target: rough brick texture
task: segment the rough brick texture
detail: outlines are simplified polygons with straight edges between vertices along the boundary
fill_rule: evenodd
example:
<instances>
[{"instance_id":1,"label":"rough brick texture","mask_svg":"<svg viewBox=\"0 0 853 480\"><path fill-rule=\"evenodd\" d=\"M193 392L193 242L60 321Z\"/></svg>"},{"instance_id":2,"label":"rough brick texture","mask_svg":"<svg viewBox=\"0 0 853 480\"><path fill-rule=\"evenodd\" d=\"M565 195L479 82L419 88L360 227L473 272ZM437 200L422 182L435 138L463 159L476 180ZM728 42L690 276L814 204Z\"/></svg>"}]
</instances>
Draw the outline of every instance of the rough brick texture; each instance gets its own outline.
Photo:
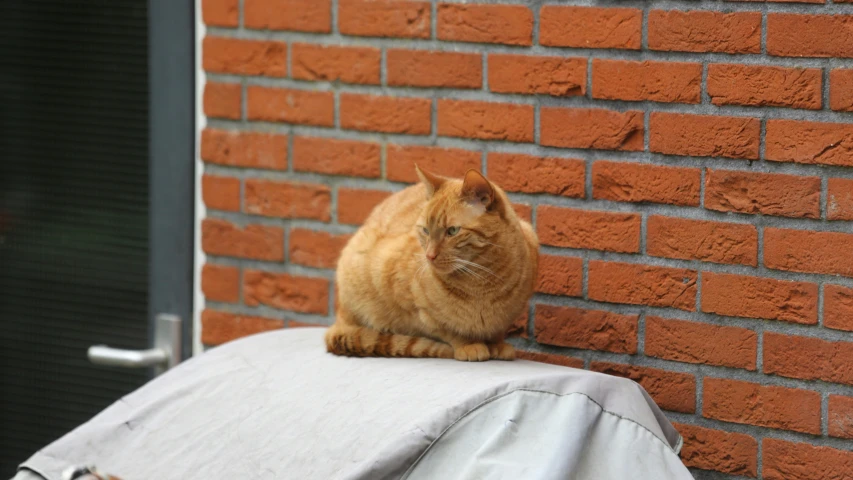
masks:
<instances>
[{"instance_id":1,"label":"rough brick texture","mask_svg":"<svg viewBox=\"0 0 853 480\"><path fill-rule=\"evenodd\" d=\"M828 404L829 414L829 435L835 437L849 439L853 439L853 397L837 395L830 395Z\"/></svg>"},{"instance_id":2,"label":"rough brick texture","mask_svg":"<svg viewBox=\"0 0 853 480\"><path fill-rule=\"evenodd\" d=\"M765 373L794 378L810 380L818 379L830 382L853 385L853 369L849 368L853 360L853 342L833 342L814 338L784 335L770 332L765 332L764 337L764 369Z\"/></svg>"},{"instance_id":3,"label":"rough brick texture","mask_svg":"<svg viewBox=\"0 0 853 480\"><path fill-rule=\"evenodd\" d=\"M586 94L587 60L580 58L542 57L502 54L493 54L488 56L488 77L489 87L492 92L519 94L545 94L553 96L573 96Z\"/></svg>"},{"instance_id":4,"label":"rough brick texture","mask_svg":"<svg viewBox=\"0 0 853 480\"><path fill-rule=\"evenodd\" d=\"M775 386L767 386L741 381L706 377L704 381L703 416L728 422L740 423L814 434L820 434L821 415L820 396L818 392Z\"/></svg>"},{"instance_id":5,"label":"rough brick texture","mask_svg":"<svg viewBox=\"0 0 853 480\"><path fill-rule=\"evenodd\" d=\"M628 162L595 161L592 166L593 198L629 202L646 202L690 206L698 206L700 201L701 173L699 169L637 164Z\"/></svg>"},{"instance_id":6,"label":"rough brick texture","mask_svg":"<svg viewBox=\"0 0 853 480\"><path fill-rule=\"evenodd\" d=\"M216 118L239 119L241 116L241 103L242 99L241 86L238 84L224 83L207 83L204 90L203 97L203 111L206 116Z\"/></svg>"},{"instance_id":7,"label":"rough brick texture","mask_svg":"<svg viewBox=\"0 0 853 480\"><path fill-rule=\"evenodd\" d=\"M659 102L700 103L702 65L697 63L655 62L650 61L638 62L602 59L593 61L592 70L592 97L599 99L637 101L647 100Z\"/></svg>"},{"instance_id":8,"label":"rough brick texture","mask_svg":"<svg viewBox=\"0 0 853 480\"><path fill-rule=\"evenodd\" d=\"M827 218L830 220L853 220L853 178L849 179L837 178L831 178L828 180L827 195Z\"/></svg>"},{"instance_id":9,"label":"rough brick texture","mask_svg":"<svg viewBox=\"0 0 853 480\"><path fill-rule=\"evenodd\" d=\"M641 46L642 11L637 9L559 6L547 5L540 10L540 21L539 38L542 45L561 47L604 48L639 50Z\"/></svg>"},{"instance_id":10,"label":"rough brick texture","mask_svg":"<svg viewBox=\"0 0 853 480\"><path fill-rule=\"evenodd\" d=\"M496 5L474 4L469 5L442 3L438 5L437 16L437 35L439 39L466 42L508 44L506 45L531 45L532 40L533 16L529 8L519 5Z\"/></svg>"},{"instance_id":11,"label":"rough brick texture","mask_svg":"<svg viewBox=\"0 0 853 480\"><path fill-rule=\"evenodd\" d=\"M647 219L647 253L653 256L691 260L700 260L719 263L736 263L757 266L758 241L757 229L751 225L682 219L656 215Z\"/></svg>"},{"instance_id":12,"label":"rough brick texture","mask_svg":"<svg viewBox=\"0 0 853 480\"><path fill-rule=\"evenodd\" d=\"M761 32L761 14L757 12L739 12L729 13L702 11L661 10L653 10L649 12L648 27L648 42L650 50L693 52L754 53L760 52Z\"/></svg>"},{"instance_id":13,"label":"rough brick texture","mask_svg":"<svg viewBox=\"0 0 853 480\"><path fill-rule=\"evenodd\" d=\"M653 368L636 366L607 362L591 362L590 369L606 374L628 378L640 384L652 397L661 408L677 412L690 413L695 412L696 392L696 378L690 374L674 372Z\"/></svg>"},{"instance_id":14,"label":"rough brick texture","mask_svg":"<svg viewBox=\"0 0 853 480\"><path fill-rule=\"evenodd\" d=\"M707 90L713 104L718 105L775 106L811 109L820 109L822 104L821 91L822 82L820 69L806 69L725 64L711 64L708 69L708 77Z\"/></svg>"},{"instance_id":15,"label":"rough brick texture","mask_svg":"<svg viewBox=\"0 0 853 480\"><path fill-rule=\"evenodd\" d=\"M832 285L826 284L824 291L824 325L828 328L853 332L853 288L847 288L837 285Z\"/></svg>"},{"instance_id":16,"label":"rough brick texture","mask_svg":"<svg viewBox=\"0 0 853 480\"><path fill-rule=\"evenodd\" d=\"M830 105L833 110L851 112L853 112L853 69L833 69L830 73Z\"/></svg>"},{"instance_id":17,"label":"rough brick texture","mask_svg":"<svg viewBox=\"0 0 853 480\"><path fill-rule=\"evenodd\" d=\"M705 272L702 276L702 290L701 305L702 311L722 315L779 320L805 324L817 324L817 308L818 286L814 283L786 281L729 274Z\"/></svg>"},{"instance_id":18,"label":"rough brick texture","mask_svg":"<svg viewBox=\"0 0 853 480\"><path fill-rule=\"evenodd\" d=\"M754 438L744 434L727 432L686 424L674 424L684 439L684 444L680 455L685 465L706 470L714 470L730 474L755 477L757 473L757 463L758 443Z\"/></svg>"},{"instance_id":19,"label":"rough brick texture","mask_svg":"<svg viewBox=\"0 0 853 480\"><path fill-rule=\"evenodd\" d=\"M338 27L341 33L348 35L374 37L428 38L430 34L431 11L430 2L425 1L389 0L339 0L338 7Z\"/></svg>"},{"instance_id":20,"label":"rough brick texture","mask_svg":"<svg viewBox=\"0 0 853 480\"><path fill-rule=\"evenodd\" d=\"M821 179L817 177L809 177L789 175L720 170L707 170L705 176L705 208L719 211L797 217L818 218L820 214Z\"/></svg>"},{"instance_id":21,"label":"rough brick texture","mask_svg":"<svg viewBox=\"0 0 853 480\"><path fill-rule=\"evenodd\" d=\"M643 149L643 123L642 112L634 111L621 112L597 109L572 109L549 107L543 107L540 111L540 143L547 146L572 148L639 151Z\"/></svg>"},{"instance_id":22,"label":"rough brick texture","mask_svg":"<svg viewBox=\"0 0 853 480\"><path fill-rule=\"evenodd\" d=\"M764 480L840 480L853 477L853 452L826 447L818 447L803 443L796 443L770 438L765 438L762 443Z\"/></svg>"},{"instance_id":23,"label":"rough brick texture","mask_svg":"<svg viewBox=\"0 0 853 480\"><path fill-rule=\"evenodd\" d=\"M745 117L729 117L653 112L650 117L649 126L650 134L649 149L653 152L676 155L723 157L749 159L757 159L759 154L760 123L758 119Z\"/></svg>"},{"instance_id":24,"label":"rough brick texture","mask_svg":"<svg viewBox=\"0 0 853 480\"><path fill-rule=\"evenodd\" d=\"M590 249L624 252L635 252L639 251L640 231L640 216L633 214L626 214L611 212L603 212L576 210L550 206L542 206L537 209L537 222L539 239L542 244L563 247Z\"/></svg>"},{"instance_id":25,"label":"rough brick texture","mask_svg":"<svg viewBox=\"0 0 853 480\"><path fill-rule=\"evenodd\" d=\"M634 304L674 308L691 311L695 309L696 283L696 271L683 269L598 261L589 261L588 294L590 299L603 302Z\"/></svg>"},{"instance_id":26,"label":"rough brick texture","mask_svg":"<svg viewBox=\"0 0 853 480\"><path fill-rule=\"evenodd\" d=\"M539 304L536 308L534 323L534 334L537 341L542 344L625 353L637 353L637 315L621 315L599 310L588 310Z\"/></svg>"},{"instance_id":27,"label":"rough brick texture","mask_svg":"<svg viewBox=\"0 0 853 480\"><path fill-rule=\"evenodd\" d=\"M461 178L469 169L481 170L506 191L518 215L531 223L542 244L537 282L530 308L508 329L519 358L627 377L638 382L664 410L675 411L685 443L681 458L698 478L853 478L853 455L841 443L853 437L853 109L853 8L850 0L799 0L699 2L652 0L648 2L433 0L201 0L198 15L208 28L200 46L199 111L207 118L199 139L200 248L205 257L197 287L204 296L201 338L209 346L268 329L331 324L334 320L334 267L342 248L377 205L417 180L414 165L439 175Z\"/></svg>"},{"instance_id":28,"label":"rough brick texture","mask_svg":"<svg viewBox=\"0 0 853 480\"><path fill-rule=\"evenodd\" d=\"M534 111L533 106L472 101L443 99L438 101L438 131L439 135L454 137L472 138L486 140L502 140L514 142L532 142L534 137Z\"/></svg>"},{"instance_id":29,"label":"rough brick texture","mask_svg":"<svg viewBox=\"0 0 853 480\"><path fill-rule=\"evenodd\" d=\"M646 327L645 354L669 360L691 363L715 365L752 370L756 370L757 346L758 335L751 330L737 327L710 325L702 323L652 317L646 317Z\"/></svg>"},{"instance_id":30,"label":"rough brick texture","mask_svg":"<svg viewBox=\"0 0 853 480\"><path fill-rule=\"evenodd\" d=\"M299 43L291 46L292 77L299 80L316 81L334 81L338 80L344 83L363 84L380 84L381 49L374 48L325 46Z\"/></svg>"}]
</instances>

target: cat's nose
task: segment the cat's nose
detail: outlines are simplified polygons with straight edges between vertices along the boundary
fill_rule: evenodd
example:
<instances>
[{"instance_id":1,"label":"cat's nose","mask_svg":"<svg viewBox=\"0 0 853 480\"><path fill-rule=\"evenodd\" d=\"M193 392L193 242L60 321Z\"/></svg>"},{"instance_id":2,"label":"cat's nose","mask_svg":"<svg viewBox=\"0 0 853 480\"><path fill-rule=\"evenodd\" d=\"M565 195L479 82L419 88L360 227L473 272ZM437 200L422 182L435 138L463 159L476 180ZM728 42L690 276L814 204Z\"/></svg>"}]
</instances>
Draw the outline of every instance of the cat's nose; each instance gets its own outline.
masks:
<instances>
[{"instance_id":1,"label":"cat's nose","mask_svg":"<svg viewBox=\"0 0 853 480\"><path fill-rule=\"evenodd\" d=\"M426 252L426 256L430 261L434 261L437 258L438 254L437 252L433 252L428 251Z\"/></svg>"}]
</instances>

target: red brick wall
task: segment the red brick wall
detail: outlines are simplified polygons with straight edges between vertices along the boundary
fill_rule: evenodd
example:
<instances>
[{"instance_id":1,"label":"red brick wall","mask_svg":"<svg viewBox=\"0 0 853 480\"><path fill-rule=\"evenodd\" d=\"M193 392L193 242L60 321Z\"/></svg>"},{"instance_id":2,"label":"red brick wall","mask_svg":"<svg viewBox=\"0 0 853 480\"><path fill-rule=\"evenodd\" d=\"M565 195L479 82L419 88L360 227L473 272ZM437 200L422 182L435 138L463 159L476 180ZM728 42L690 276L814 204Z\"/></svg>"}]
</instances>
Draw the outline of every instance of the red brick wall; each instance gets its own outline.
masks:
<instances>
[{"instance_id":1,"label":"red brick wall","mask_svg":"<svg viewBox=\"0 0 853 480\"><path fill-rule=\"evenodd\" d=\"M686 441L682 457L700 478L756 477L770 479L853 478L853 226L853 3L806 0L802 3L665 1L448 3L398 0L203 0L203 19L207 26L201 61L207 76L203 106L209 124L202 134L203 198L209 210L201 231L207 262L203 272L203 342L212 346L255 331L332 322L333 270L337 253L376 203L414 180L413 161L440 174L457 175L479 167L507 190L541 235L543 258L537 294L514 342L532 359L627 376L641 383L677 424Z\"/></svg>"}]
</instances>

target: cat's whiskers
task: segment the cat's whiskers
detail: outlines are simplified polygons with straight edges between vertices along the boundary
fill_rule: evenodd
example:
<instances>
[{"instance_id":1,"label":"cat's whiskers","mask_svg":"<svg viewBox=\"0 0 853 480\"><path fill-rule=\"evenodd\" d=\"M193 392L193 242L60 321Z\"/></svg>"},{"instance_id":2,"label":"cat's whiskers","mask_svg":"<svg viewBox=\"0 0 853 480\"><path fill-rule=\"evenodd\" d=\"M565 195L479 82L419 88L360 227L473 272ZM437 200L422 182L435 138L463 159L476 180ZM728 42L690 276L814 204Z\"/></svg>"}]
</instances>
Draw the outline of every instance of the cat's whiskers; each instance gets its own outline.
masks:
<instances>
[{"instance_id":1,"label":"cat's whiskers","mask_svg":"<svg viewBox=\"0 0 853 480\"><path fill-rule=\"evenodd\" d=\"M454 263L455 268L459 271L472 276L480 280L485 282L486 280L485 278L475 272L464 265Z\"/></svg>"},{"instance_id":2,"label":"cat's whiskers","mask_svg":"<svg viewBox=\"0 0 853 480\"><path fill-rule=\"evenodd\" d=\"M492 270L482 265L475 262L457 258L455 260L464 264L465 265L477 268L482 271L491 275L497 279L501 278Z\"/></svg>"}]
</instances>

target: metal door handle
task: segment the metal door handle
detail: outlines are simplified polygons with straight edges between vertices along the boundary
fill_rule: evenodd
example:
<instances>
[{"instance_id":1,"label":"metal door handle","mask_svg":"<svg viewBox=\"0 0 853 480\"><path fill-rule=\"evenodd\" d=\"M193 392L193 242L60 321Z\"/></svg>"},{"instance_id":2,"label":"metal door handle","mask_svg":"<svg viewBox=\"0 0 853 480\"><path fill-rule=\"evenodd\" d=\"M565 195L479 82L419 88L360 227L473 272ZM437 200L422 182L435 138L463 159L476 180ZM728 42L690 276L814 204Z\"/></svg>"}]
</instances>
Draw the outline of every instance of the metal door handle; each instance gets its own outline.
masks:
<instances>
[{"instance_id":1,"label":"metal door handle","mask_svg":"<svg viewBox=\"0 0 853 480\"><path fill-rule=\"evenodd\" d=\"M178 364L181 359L181 319L175 315L161 314L156 317L155 324L155 339L153 348L144 350L130 350L113 348L103 345L96 345L88 348L88 359L95 364L129 368L156 367L158 374Z\"/></svg>"}]
</instances>

